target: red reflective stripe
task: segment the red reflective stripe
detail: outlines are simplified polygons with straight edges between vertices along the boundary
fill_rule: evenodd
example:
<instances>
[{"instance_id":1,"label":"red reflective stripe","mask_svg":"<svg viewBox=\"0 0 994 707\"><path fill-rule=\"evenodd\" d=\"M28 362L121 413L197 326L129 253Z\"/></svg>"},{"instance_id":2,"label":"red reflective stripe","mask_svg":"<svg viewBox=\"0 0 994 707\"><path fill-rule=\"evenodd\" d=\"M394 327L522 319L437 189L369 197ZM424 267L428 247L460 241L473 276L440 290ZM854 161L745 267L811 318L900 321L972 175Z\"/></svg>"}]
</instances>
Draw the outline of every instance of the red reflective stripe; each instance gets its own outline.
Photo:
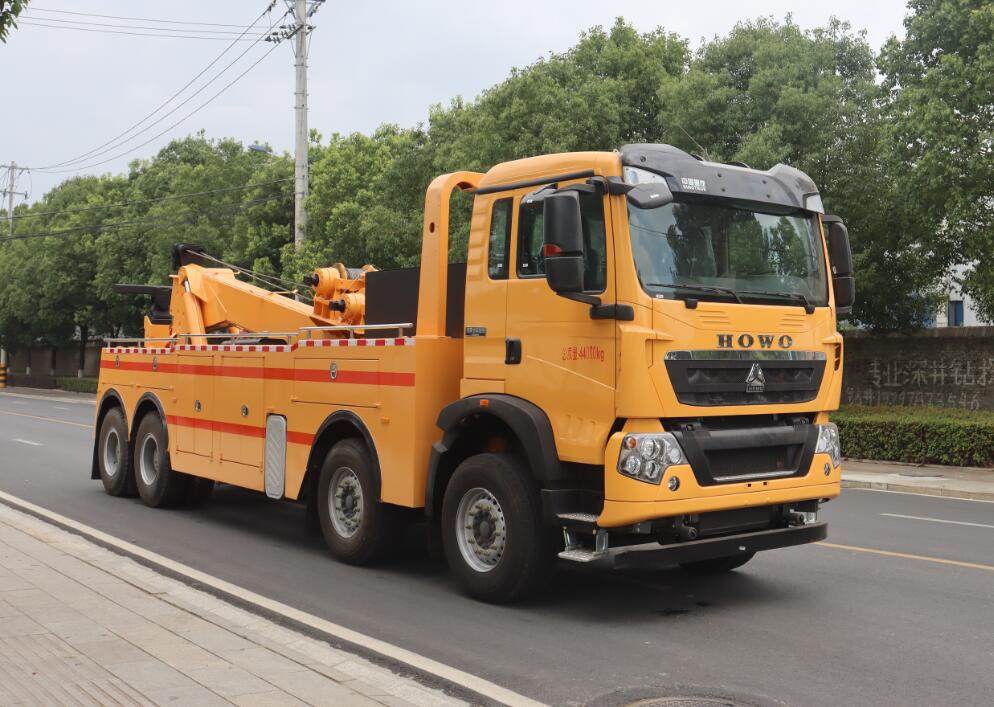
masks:
<instances>
[{"instance_id":1,"label":"red reflective stripe","mask_svg":"<svg viewBox=\"0 0 994 707\"><path fill-rule=\"evenodd\" d=\"M329 369L309 369L269 368L245 366L219 366L188 364L158 363L154 370L151 362L122 361L102 360L100 366L103 369L209 376L308 382L332 382L339 383L411 387L415 385L415 374L402 372L351 371L340 369L335 380L331 380Z\"/></svg>"},{"instance_id":2,"label":"red reflective stripe","mask_svg":"<svg viewBox=\"0 0 994 707\"><path fill-rule=\"evenodd\" d=\"M264 438L267 433L264 427L197 418L173 415L166 415L167 424L172 425L246 436ZM314 439L314 435L310 433L287 431L287 442L295 444L311 445Z\"/></svg>"},{"instance_id":3,"label":"red reflective stripe","mask_svg":"<svg viewBox=\"0 0 994 707\"><path fill-rule=\"evenodd\" d=\"M313 442L315 435L309 433L288 431L287 434L287 442L293 444L297 444L310 446Z\"/></svg>"}]
</instances>

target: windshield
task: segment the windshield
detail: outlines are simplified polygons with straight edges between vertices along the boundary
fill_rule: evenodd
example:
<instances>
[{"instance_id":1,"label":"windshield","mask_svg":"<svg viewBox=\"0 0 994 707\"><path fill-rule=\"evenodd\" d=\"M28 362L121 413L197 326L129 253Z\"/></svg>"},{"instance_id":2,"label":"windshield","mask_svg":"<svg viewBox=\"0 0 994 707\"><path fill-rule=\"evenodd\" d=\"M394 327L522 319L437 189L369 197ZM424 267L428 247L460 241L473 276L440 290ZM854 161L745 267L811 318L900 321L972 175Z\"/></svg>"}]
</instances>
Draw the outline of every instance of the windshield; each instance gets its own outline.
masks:
<instances>
[{"instance_id":1,"label":"windshield","mask_svg":"<svg viewBox=\"0 0 994 707\"><path fill-rule=\"evenodd\" d=\"M702 297L748 302L826 306L827 286L822 249L815 218L808 212L785 208L776 213L777 207L763 205L763 211L753 210L745 205L712 201L695 201L690 203L673 203L654 209L640 209L629 203L628 210L631 238L637 272L643 288L652 295L669 298Z\"/></svg>"}]
</instances>

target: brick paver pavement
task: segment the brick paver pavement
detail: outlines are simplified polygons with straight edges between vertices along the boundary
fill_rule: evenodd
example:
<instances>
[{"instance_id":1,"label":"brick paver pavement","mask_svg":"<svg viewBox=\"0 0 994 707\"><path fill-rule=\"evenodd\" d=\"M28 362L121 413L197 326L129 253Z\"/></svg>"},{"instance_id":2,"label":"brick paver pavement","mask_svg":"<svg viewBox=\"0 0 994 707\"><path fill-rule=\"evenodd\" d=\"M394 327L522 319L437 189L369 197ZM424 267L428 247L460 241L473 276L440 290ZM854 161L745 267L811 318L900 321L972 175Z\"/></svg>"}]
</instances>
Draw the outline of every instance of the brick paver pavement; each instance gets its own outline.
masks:
<instances>
[{"instance_id":1,"label":"brick paver pavement","mask_svg":"<svg viewBox=\"0 0 994 707\"><path fill-rule=\"evenodd\" d=\"M281 626L151 570L48 523L0 504L0 705L303 705L456 705L462 702L347 652Z\"/></svg>"}]
</instances>

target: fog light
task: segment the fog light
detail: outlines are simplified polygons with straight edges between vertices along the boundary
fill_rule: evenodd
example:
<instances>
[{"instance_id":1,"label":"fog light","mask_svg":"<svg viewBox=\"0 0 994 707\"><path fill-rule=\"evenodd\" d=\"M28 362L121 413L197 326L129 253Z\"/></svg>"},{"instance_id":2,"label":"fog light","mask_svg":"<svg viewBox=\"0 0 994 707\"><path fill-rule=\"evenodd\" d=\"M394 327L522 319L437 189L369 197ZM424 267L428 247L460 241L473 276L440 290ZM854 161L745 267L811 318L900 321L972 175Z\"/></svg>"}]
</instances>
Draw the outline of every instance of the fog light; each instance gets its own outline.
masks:
<instances>
[{"instance_id":1,"label":"fog light","mask_svg":"<svg viewBox=\"0 0 994 707\"><path fill-rule=\"evenodd\" d=\"M679 478L675 476L671 476L668 481L667 485L669 490L674 492L679 489L680 483Z\"/></svg>"}]
</instances>

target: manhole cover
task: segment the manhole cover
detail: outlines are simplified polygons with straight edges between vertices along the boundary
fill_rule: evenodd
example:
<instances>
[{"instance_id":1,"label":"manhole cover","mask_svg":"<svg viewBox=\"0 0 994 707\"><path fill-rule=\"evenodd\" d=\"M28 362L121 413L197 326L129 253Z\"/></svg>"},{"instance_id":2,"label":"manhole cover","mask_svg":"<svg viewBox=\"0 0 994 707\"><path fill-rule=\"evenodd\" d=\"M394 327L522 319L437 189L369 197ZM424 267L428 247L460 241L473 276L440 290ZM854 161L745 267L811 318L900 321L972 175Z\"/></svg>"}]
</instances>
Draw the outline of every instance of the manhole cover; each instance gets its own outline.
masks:
<instances>
[{"instance_id":1,"label":"manhole cover","mask_svg":"<svg viewBox=\"0 0 994 707\"><path fill-rule=\"evenodd\" d=\"M721 698L685 696L676 696L645 699L630 703L626 707L752 707L744 703Z\"/></svg>"}]
</instances>

